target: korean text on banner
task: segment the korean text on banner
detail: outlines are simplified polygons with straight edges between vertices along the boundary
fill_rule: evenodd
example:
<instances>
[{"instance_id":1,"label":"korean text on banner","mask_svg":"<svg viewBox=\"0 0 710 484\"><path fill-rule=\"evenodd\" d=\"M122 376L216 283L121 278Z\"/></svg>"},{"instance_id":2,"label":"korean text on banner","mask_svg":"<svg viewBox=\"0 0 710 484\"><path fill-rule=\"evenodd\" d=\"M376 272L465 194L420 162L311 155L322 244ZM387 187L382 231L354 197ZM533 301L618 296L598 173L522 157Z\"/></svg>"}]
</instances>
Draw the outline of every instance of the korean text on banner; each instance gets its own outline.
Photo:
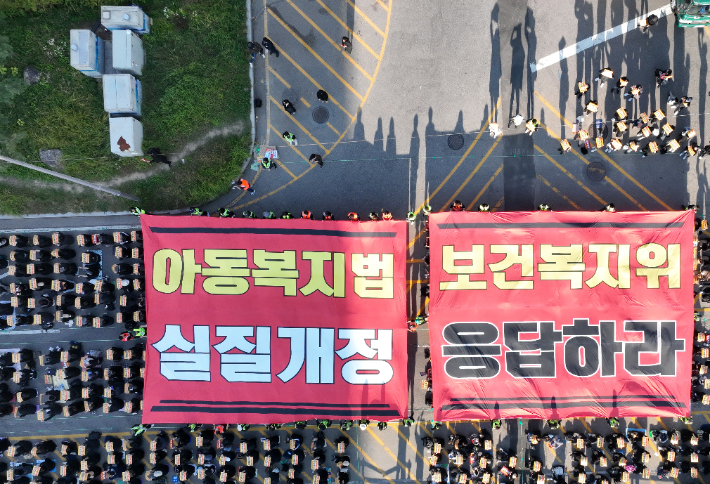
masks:
<instances>
[{"instance_id":1,"label":"korean text on banner","mask_svg":"<svg viewBox=\"0 0 710 484\"><path fill-rule=\"evenodd\" d=\"M146 379L143 420L147 423L199 422L208 423L278 423L318 418L391 420L407 416L406 297L406 221L367 222L142 216L146 269L148 337Z\"/></svg>"},{"instance_id":2,"label":"korean text on banner","mask_svg":"<svg viewBox=\"0 0 710 484\"><path fill-rule=\"evenodd\" d=\"M693 211L656 213L556 212L486 213L447 212L430 215L431 278L430 313L435 420L509 418L555 419L588 416L689 416L693 325Z\"/></svg>"}]
</instances>

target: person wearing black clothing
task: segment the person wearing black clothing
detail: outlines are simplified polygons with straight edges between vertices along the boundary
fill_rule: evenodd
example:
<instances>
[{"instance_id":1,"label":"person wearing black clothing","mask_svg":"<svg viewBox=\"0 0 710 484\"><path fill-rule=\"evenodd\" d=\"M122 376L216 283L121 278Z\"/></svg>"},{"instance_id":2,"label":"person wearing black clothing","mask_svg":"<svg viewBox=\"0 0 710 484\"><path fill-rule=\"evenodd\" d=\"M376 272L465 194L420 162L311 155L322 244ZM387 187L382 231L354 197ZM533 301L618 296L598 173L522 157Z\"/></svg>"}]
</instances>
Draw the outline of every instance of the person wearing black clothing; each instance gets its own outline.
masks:
<instances>
[{"instance_id":1,"label":"person wearing black clothing","mask_svg":"<svg viewBox=\"0 0 710 484\"><path fill-rule=\"evenodd\" d=\"M47 440L40 442L35 445L32 450L32 454L35 456L40 456L48 453L52 453L57 449L57 444L52 440Z\"/></svg>"},{"instance_id":2,"label":"person wearing black clothing","mask_svg":"<svg viewBox=\"0 0 710 484\"><path fill-rule=\"evenodd\" d=\"M171 166L172 163L170 162L165 154L162 154L160 148L152 147L154 148L149 148L146 152L146 154L151 156L151 160L150 163L163 163ZM148 160L142 159L146 162Z\"/></svg>"},{"instance_id":3,"label":"person wearing black clothing","mask_svg":"<svg viewBox=\"0 0 710 484\"><path fill-rule=\"evenodd\" d=\"M324 450L326 445L325 438L323 431L319 431L312 440L311 447L312 452Z\"/></svg>"},{"instance_id":4,"label":"person wearing black clothing","mask_svg":"<svg viewBox=\"0 0 710 484\"><path fill-rule=\"evenodd\" d=\"M190 437L184 429L181 428L171 434L173 439L175 440L175 444L177 448L184 447L190 443Z\"/></svg>"},{"instance_id":5,"label":"person wearing black clothing","mask_svg":"<svg viewBox=\"0 0 710 484\"><path fill-rule=\"evenodd\" d=\"M34 388L24 388L16 394L17 400L19 402L23 402L34 399L38 396L38 391Z\"/></svg>"},{"instance_id":6,"label":"person wearing black clothing","mask_svg":"<svg viewBox=\"0 0 710 484\"><path fill-rule=\"evenodd\" d=\"M280 54L273 43L269 38L265 37L264 37L262 41L262 45L266 50L269 54L269 55L274 54L279 58Z\"/></svg>"},{"instance_id":7,"label":"person wearing black clothing","mask_svg":"<svg viewBox=\"0 0 710 484\"><path fill-rule=\"evenodd\" d=\"M34 404L22 404L17 409L17 414L16 414L18 418L22 418L27 416L36 414L38 410L38 406Z\"/></svg>"}]
</instances>

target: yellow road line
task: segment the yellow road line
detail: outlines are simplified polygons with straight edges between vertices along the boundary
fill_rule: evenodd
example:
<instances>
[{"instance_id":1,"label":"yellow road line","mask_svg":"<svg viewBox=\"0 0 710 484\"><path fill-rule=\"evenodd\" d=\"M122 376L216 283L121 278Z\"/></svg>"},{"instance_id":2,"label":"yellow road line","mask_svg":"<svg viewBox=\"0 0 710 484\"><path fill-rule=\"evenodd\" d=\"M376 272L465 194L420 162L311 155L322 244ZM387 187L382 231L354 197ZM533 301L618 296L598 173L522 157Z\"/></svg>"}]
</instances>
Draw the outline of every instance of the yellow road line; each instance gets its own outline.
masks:
<instances>
[{"instance_id":1,"label":"yellow road line","mask_svg":"<svg viewBox=\"0 0 710 484\"><path fill-rule=\"evenodd\" d=\"M361 100L363 100L363 96L352 86L334 69L320 56L299 36L278 16L273 13L271 9L267 9L271 16L279 22L285 30L286 30L297 40L320 62L346 87Z\"/></svg>"},{"instance_id":2,"label":"yellow road line","mask_svg":"<svg viewBox=\"0 0 710 484\"><path fill-rule=\"evenodd\" d=\"M277 165L279 166L285 170L293 179L296 179L296 176L286 167L285 163L281 162ZM295 151L301 158L304 158L303 154L293 145L289 143L289 147ZM273 125L269 124L269 126L273 131L278 132L278 131Z\"/></svg>"},{"instance_id":3,"label":"yellow road line","mask_svg":"<svg viewBox=\"0 0 710 484\"><path fill-rule=\"evenodd\" d=\"M311 164L308 169L289 182L276 188L265 195L245 203L239 206L235 206L240 197L229 204L229 206L239 209L265 199L286 188L304 176L314 168L317 164ZM378 63L373 76L373 81L371 82L357 111L359 113L370 93L375 81L382 63L381 60L385 50L388 36L385 34L381 48L381 52L378 58ZM318 88L322 89L316 81L299 65L289 56L285 53L283 49L277 46L277 49L306 77ZM347 131L347 129L342 132L340 136L322 156L325 157L341 142ZM351 118L351 124L355 121L356 117L351 115L331 96L330 100L339 107ZM388 11L385 33L388 34L391 20L391 4L392 0L389 0L390 9ZM267 33L267 19L264 15L265 31ZM270 104L267 104L267 113L270 108ZM323 6L322 0L316 0Z\"/></svg>"},{"instance_id":4,"label":"yellow road line","mask_svg":"<svg viewBox=\"0 0 710 484\"><path fill-rule=\"evenodd\" d=\"M501 172L503 168L502 163L501 165L492 176L472 201L467 207L471 209L489 187L495 179ZM495 147L495 143L491 148L491 151Z\"/></svg>"},{"instance_id":5,"label":"yellow road line","mask_svg":"<svg viewBox=\"0 0 710 484\"><path fill-rule=\"evenodd\" d=\"M382 474L382 476L392 484L394 484L394 482L385 472L380 469L372 458L366 453L362 449L356 442L350 439L351 445L355 446L355 447L371 464L374 468ZM346 437L350 438L341 428L340 431ZM369 425L368 428L369 431Z\"/></svg>"},{"instance_id":6,"label":"yellow road line","mask_svg":"<svg viewBox=\"0 0 710 484\"><path fill-rule=\"evenodd\" d=\"M540 180L565 200L577 210L581 210L582 209L566 196L560 192L557 188L553 187L545 178L538 174L537 177Z\"/></svg>"},{"instance_id":7,"label":"yellow road line","mask_svg":"<svg viewBox=\"0 0 710 484\"><path fill-rule=\"evenodd\" d=\"M648 195L665 208L670 211L674 210L623 169L602 151L598 151L600 155L604 158L621 173L641 189ZM561 120L571 128L572 124L536 91L534 91L539 100L556 115ZM640 206L637 202L629 197L634 203ZM612 183L615 187L621 191L619 187ZM555 135L556 139L560 139L556 134ZM627 197L629 195L622 191ZM611 179L607 181L611 183ZM647 210L644 207L643 210Z\"/></svg>"},{"instance_id":8,"label":"yellow road line","mask_svg":"<svg viewBox=\"0 0 710 484\"><path fill-rule=\"evenodd\" d=\"M558 163L538 146L534 145L535 149L539 152L570 178L573 180L593 197L603 205L606 205L606 202L600 197L580 181L577 179L568 171Z\"/></svg>"},{"instance_id":9,"label":"yellow road line","mask_svg":"<svg viewBox=\"0 0 710 484\"><path fill-rule=\"evenodd\" d=\"M258 202L265 199L290 185L301 178L314 168L317 165L313 164L307 169L302 173L295 178L283 185L262 196L248 202L242 204L238 206L234 206L234 209L237 210ZM229 206L233 206L237 200L236 200Z\"/></svg>"},{"instance_id":10,"label":"yellow road line","mask_svg":"<svg viewBox=\"0 0 710 484\"><path fill-rule=\"evenodd\" d=\"M274 41L274 44L279 52L288 60L307 78L319 89L322 89L322 86L315 81L307 72L286 53L283 48L278 45ZM347 116L351 118L351 122L355 120L356 116L351 115L341 104L337 102L329 92L329 101L331 101L341 109Z\"/></svg>"},{"instance_id":11,"label":"yellow road line","mask_svg":"<svg viewBox=\"0 0 710 484\"><path fill-rule=\"evenodd\" d=\"M429 282L428 278L427 280L407 280L408 283L414 284L429 283Z\"/></svg>"},{"instance_id":12,"label":"yellow road line","mask_svg":"<svg viewBox=\"0 0 710 484\"><path fill-rule=\"evenodd\" d=\"M422 263L425 261L422 259L408 259L406 262L409 264Z\"/></svg>"},{"instance_id":13,"label":"yellow road line","mask_svg":"<svg viewBox=\"0 0 710 484\"><path fill-rule=\"evenodd\" d=\"M277 100L272 97L274 96L269 95L271 101L285 113L295 124L324 150L326 150L325 146L321 144L319 140L312 135L310 133L295 117L296 116L291 115L283 109L283 107Z\"/></svg>"},{"instance_id":14,"label":"yellow road line","mask_svg":"<svg viewBox=\"0 0 710 484\"><path fill-rule=\"evenodd\" d=\"M234 206L240 200L246 195L247 191L243 190L242 189L242 193L238 196L231 202L228 204L226 208L230 208ZM257 170L257 172L254 177L250 183L252 187L258 178L262 170L260 165Z\"/></svg>"},{"instance_id":15,"label":"yellow road line","mask_svg":"<svg viewBox=\"0 0 710 484\"><path fill-rule=\"evenodd\" d=\"M376 0L380 5L381 6L386 10L389 11L389 8L381 1L383 0Z\"/></svg>"},{"instance_id":16,"label":"yellow road line","mask_svg":"<svg viewBox=\"0 0 710 484\"><path fill-rule=\"evenodd\" d=\"M487 119L483 127L467 150L456 165L451 170L445 178L439 185L413 213L418 214L424 206L428 204L432 197L433 197L439 192L452 176L456 170L460 167L463 162L468 156L479 140L484 132L487 128L501 103L501 99L498 98L497 104L492 110ZM418 239L420 238L424 231L422 230L409 242L407 249L411 248ZM446 209L447 203L442 210Z\"/></svg>"},{"instance_id":17,"label":"yellow road line","mask_svg":"<svg viewBox=\"0 0 710 484\"><path fill-rule=\"evenodd\" d=\"M428 466L428 462L420 452L415 445L411 443L410 438L406 437L400 429L398 425L395 428L402 439L411 449L413 449L420 459L424 462L426 466ZM414 428L410 426L410 432L414 432Z\"/></svg>"},{"instance_id":18,"label":"yellow road line","mask_svg":"<svg viewBox=\"0 0 710 484\"><path fill-rule=\"evenodd\" d=\"M485 162L492 152L498 143L501 138L497 138L496 140L473 170L460 186L454 193L452 197L446 202L440 211L444 210L453 202L463 189L470 181L477 172ZM490 184L497 175L502 169L503 165L501 165L494 176L489 181L484 187L482 191L478 194L473 203L480 197L485 189L487 189Z\"/></svg>"},{"instance_id":19,"label":"yellow road line","mask_svg":"<svg viewBox=\"0 0 710 484\"><path fill-rule=\"evenodd\" d=\"M381 60L381 54L379 55L356 33L341 20L328 6L324 4L322 0L316 0L322 8L324 8L350 35L368 50L371 54L379 60ZM389 15L390 9L387 9L388 13L388 23L389 21Z\"/></svg>"},{"instance_id":20,"label":"yellow road line","mask_svg":"<svg viewBox=\"0 0 710 484\"><path fill-rule=\"evenodd\" d=\"M609 184L615 188L641 209L643 211L649 211L644 207L629 194L624 190L609 177L607 176L605 179ZM585 157L578 153L574 150L570 150L574 155L581 160L587 165L591 164ZM553 131L548 128L548 127L543 125L549 134L554 137L558 140L560 140L559 136ZM598 153L602 154L600 150Z\"/></svg>"},{"instance_id":21,"label":"yellow road line","mask_svg":"<svg viewBox=\"0 0 710 484\"><path fill-rule=\"evenodd\" d=\"M371 435L383 448L397 463L407 474L409 478L418 484L421 484L419 480L411 472L408 466L405 466L397 457L384 443L374 432L368 425L367 430Z\"/></svg>"},{"instance_id":22,"label":"yellow road line","mask_svg":"<svg viewBox=\"0 0 710 484\"><path fill-rule=\"evenodd\" d=\"M423 312L425 307L429 304L429 297L426 297L424 301L419 308L418 313L417 311L417 316L421 316Z\"/></svg>"},{"instance_id":23,"label":"yellow road line","mask_svg":"<svg viewBox=\"0 0 710 484\"><path fill-rule=\"evenodd\" d=\"M494 212L498 210L502 204L504 200L504 197L501 197L501 198L497 203L493 209L492 211Z\"/></svg>"},{"instance_id":24,"label":"yellow road line","mask_svg":"<svg viewBox=\"0 0 710 484\"><path fill-rule=\"evenodd\" d=\"M356 12L368 23L370 24L372 28L376 30L381 36L385 35L379 27L366 15L350 0L346 0L347 2L354 10Z\"/></svg>"},{"instance_id":25,"label":"yellow road line","mask_svg":"<svg viewBox=\"0 0 710 484\"><path fill-rule=\"evenodd\" d=\"M365 483L366 482L364 477L363 476L354 465L352 465L347 468L350 470L352 470L359 476L363 483ZM337 448L328 438L325 439L328 445L337 453Z\"/></svg>"},{"instance_id":26,"label":"yellow road line","mask_svg":"<svg viewBox=\"0 0 710 484\"><path fill-rule=\"evenodd\" d=\"M310 103L307 100L302 97L299 99L309 108L311 107Z\"/></svg>"},{"instance_id":27,"label":"yellow road line","mask_svg":"<svg viewBox=\"0 0 710 484\"><path fill-rule=\"evenodd\" d=\"M327 126L331 128L337 135L340 135L340 131L339 133L336 128L329 122L327 122Z\"/></svg>"},{"instance_id":28,"label":"yellow road line","mask_svg":"<svg viewBox=\"0 0 710 484\"><path fill-rule=\"evenodd\" d=\"M273 68L269 67L269 71L277 77L286 87L290 89L291 87L291 85L276 72Z\"/></svg>"},{"instance_id":29,"label":"yellow road line","mask_svg":"<svg viewBox=\"0 0 710 484\"><path fill-rule=\"evenodd\" d=\"M307 15L290 0L286 0L293 8L319 32L322 36L326 38L331 45L342 55L350 61L368 80L372 81L372 77L368 74L366 70L359 65L351 56L344 52L341 46L337 44L312 20Z\"/></svg>"}]
</instances>

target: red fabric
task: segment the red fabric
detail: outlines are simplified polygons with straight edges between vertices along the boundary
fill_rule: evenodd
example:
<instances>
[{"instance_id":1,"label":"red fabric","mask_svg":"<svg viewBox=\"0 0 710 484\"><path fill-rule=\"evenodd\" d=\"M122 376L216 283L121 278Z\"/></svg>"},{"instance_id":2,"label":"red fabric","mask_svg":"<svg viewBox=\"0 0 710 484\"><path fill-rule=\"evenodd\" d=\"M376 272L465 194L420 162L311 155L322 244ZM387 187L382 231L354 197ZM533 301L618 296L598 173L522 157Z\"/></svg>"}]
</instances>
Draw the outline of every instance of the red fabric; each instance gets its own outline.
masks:
<instances>
[{"instance_id":1,"label":"red fabric","mask_svg":"<svg viewBox=\"0 0 710 484\"><path fill-rule=\"evenodd\" d=\"M390 420L407 417L406 296L406 221L353 223L349 221L265 220L195 217L141 216L145 251L148 340L143 423L279 423L317 418ZM237 279L222 279L228 289L246 283L248 288L243 294L214 294L226 286L212 285L219 261L208 259L215 249L245 250L244 265L237 262L224 274ZM283 282L263 276L267 264L255 254L262 249L277 258L294 251L294 266L283 284L295 288L295 295L285 295L290 289L268 283ZM325 253L331 260L321 260L324 278L333 295L317 290L307 295L302 292L312 278L312 259L304 259L307 252ZM359 297L355 289L376 284L393 289L391 298ZM390 275L374 267L364 268L353 254L363 254L368 261L392 260ZM372 336L362 340L357 353L346 349L353 340L345 330L371 330ZM342 263L344 284L339 287L333 267ZM166 328L179 326L177 336L165 339ZM354 270L370 272L356 282ZM225 258L239 253L215 253ZM385 383L388 367L393 371ZM194 265L189 261L194 249Z\"/></svg>"},{"instance_id":2,"label":"red fabric","mask_svg":"<svg viewBox=\"0 0 710 484\"><path fill-rule=\"evenodd\" d=\"M689 416L693 324L693 211L656 213L554 212L484 213L458 212L437 213L430 216L431 277L429 326L431 334L435 420L456 420L510 418L554 419L589 416ZM576 272L545 272L542 246L582 246L581 259ZM617 252L607 252L611 277L619 279L619 261L628 246L630 267L628 283L621 281L616 289L604 281L593 287L600 257L589 245L612 244ZM672 277L660 275L657 289L647 287L647 278L636 271L653 264L650 248L668 250L668 259L678 260L680 272L670 271ZM514 246L521 262L506 268L489 265L503 261L505 248L491 246ZM444 257L468 250L473 257L455 263L444 270ZM532 281L532 288L501 289L504 280ZM462 281L458 288L485 283L486 289L455 289L445 281ZM582 281L579 289L573 289L574 280L542 280L546 277L566 276ZM653 342L660 330L659 345L640 346L644 337ZM480 249L485 260L476 268L473 258ZM668 261L657 269L668 269Z\"/></svg>"}]
</instances>

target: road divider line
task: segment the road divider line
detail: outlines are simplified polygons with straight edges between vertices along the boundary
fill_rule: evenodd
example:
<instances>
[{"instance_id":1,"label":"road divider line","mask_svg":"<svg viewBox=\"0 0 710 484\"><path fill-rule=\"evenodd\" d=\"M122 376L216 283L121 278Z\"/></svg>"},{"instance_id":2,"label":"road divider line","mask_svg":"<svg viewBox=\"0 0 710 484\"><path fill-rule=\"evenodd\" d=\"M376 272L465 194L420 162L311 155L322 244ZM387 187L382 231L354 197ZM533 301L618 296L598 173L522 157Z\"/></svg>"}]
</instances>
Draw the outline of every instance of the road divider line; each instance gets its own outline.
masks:
<instances>
[{"instance_id":1,"label":"road divider line","mask_svg":"<svg viewBox=\"0 0 710 484\"><path fill-rule=\"evenodd\" d=\"M608 156L607 154L598 149L598 153L622 174L654 200L668 210L672 211L673 209L639 182ZM563 116L546 100L535 90L535 94L541 102L557 116L562 121L571 128L573 124ZM611 179L607 177L607 181L621 192L644 211L648 211L647 209L642 207L639 203L632 198L615 183ZM553 135L557 140L561 140L561 138L547 127L545 127L547 131ZM581 159L587 164L590 163L573 149L576 156Z\"/></svg>"},{"instance_id":2,"label":"road divider line","mask_svg":"<svg viewBox=\"0 0 710 484\"><path fill-rule=\"evenodd\" d=\"M357 97L362 101L365 98L351 85L334 69L319 55L298 35L277 15L269 8L267 10L271 15L275 19L280 23L283 28L287 31L325 67L346 87Z\"/></svg>"},{"instance_id":3,"label":"road divider line","mask_svg":"<svg viewBox=\"0 0 710 484\"><path fill-rule=\"evenodd\" d=\"M557 194L565 200L577 210L581 210L581 208L573 202L573 201L563 194L556 188L551 185L545 178L538 174L537 178L550 188Z\"/></svg>"},{"instance_id":4,"label":"road divider line","mask_svg":"<svg viewBox=\"0 0 710 484\"><path fill-rule=\"evenodd\" d=\"M314 28L342 55L352 63L368 80L372 81L372 77L368 74L366 70L357 63L351 56L344 52L341 46L337 44L309 17L297 6L290 0L285 1L290 5Z\"/></svg>"}]
</instances>

